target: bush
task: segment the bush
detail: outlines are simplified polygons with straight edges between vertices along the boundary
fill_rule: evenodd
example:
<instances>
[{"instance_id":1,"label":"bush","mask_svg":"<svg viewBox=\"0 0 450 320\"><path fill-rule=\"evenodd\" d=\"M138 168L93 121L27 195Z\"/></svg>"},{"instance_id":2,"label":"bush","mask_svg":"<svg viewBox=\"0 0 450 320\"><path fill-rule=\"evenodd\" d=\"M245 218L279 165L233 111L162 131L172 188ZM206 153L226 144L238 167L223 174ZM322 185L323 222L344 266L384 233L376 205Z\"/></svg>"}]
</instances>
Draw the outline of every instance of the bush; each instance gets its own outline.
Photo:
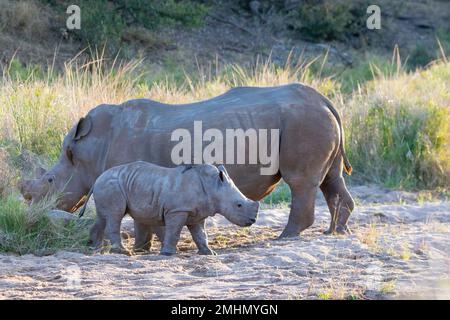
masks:
<instances>
[{"instance_id":1,"label":"bush","mask_svg":"<svg viewBox=\"0 0 450 320\"><path fill-rule=\"evenodd\" d=\"M423 188L447 187L449 182L450 166L449 162L450 156L449 152L450 148L449 124L450 98L448 87L450 80L450 63L437 63L427 70L418 72L411 75L401 73L390 78L380 78L370 83L364 91L354 96L350 102L346 118L351 120L347 127L347 140L349 157L354 166L355 175L364 180L380 182L392 187L413 188Z\"/></svg>"},{"instance_id":2,"label":"bush","mask_svg":"<svg viewBox=\"0 0 450 320\"><path fill-rule=\"evenodd\" d=\"M427 48L422 45L417 45L411 52L411 53L408 58L407 62L407 66L409 70L414 70L418 68L423 68L435 59L432 55Z\"/></svg>"},{"instance_id":3,"label":"bush","mask_svg":"<svg viewBox=\"0 0 450 320\"><path fill-rule=\"evenodd\" d=\"M191 1L159 0L153 1L131 0L117 0L113 1L101 0L96 1L86 0L82 0L79 4L81 9L82 21L81 29L70 31L82 41L93 46L101 46L106 43L110 49L117 49L122 40L127 28L142 28L153 31L165 26L170 25L180 24L187 27L192 27L199 26L206 11L206 7L202 4Z\"/></svg>"},{"instance_id":4,"label":"bush","mask_svg":"<svg viewBox=\"0 0 450 320\"><path fill-rule=\"evenodd\" d=\"M289 18L293 29L299 32L301 36L313 41L328 40L343 40L351 36L359 36L365 29L367 0L347 1L323 0L319 1L307 0L302 2L297 8L289 13Z\"/></svg>"},{"instance_id":5,"label":"bush","mask_svg":"<svg viewBox=\"0 0 450 320\"><path fill-rule=\"evenodd\" d=\"M50 20L48 11L42 9L42 8L36 1L28 0L22 1L0 0L0 31L5 30L11 32L20 34L23 37L30 39L33 37L42 37L47 35L50 30Z\"/></svg>"}]
</instances>

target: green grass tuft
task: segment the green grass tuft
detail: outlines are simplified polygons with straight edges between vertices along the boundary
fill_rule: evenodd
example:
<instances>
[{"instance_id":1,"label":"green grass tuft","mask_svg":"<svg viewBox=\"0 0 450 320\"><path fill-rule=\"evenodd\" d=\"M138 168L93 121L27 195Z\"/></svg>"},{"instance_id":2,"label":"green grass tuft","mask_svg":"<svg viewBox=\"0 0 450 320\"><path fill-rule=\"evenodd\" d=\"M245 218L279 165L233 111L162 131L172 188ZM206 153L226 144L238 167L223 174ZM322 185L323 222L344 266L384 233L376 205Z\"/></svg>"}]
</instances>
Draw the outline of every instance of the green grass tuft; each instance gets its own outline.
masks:
<instances>
[{"instance_id":1,"label":"green grass tuft","mask_svg":"<svg viewBox=\"0 0 450 320\"><path fill-rule=\"evenodd\" d=\"M68 250L87 251L88 229L86 226L79 226L74 222L70 222L65 225L59 223L55 223L49 219L46 213L54 206L54 200L50 199L29 207L12 195L0 200L0 252L13 252L19 254L31 254L44 255L51 254L61 249Z\"/></svg>"}]
</instances>

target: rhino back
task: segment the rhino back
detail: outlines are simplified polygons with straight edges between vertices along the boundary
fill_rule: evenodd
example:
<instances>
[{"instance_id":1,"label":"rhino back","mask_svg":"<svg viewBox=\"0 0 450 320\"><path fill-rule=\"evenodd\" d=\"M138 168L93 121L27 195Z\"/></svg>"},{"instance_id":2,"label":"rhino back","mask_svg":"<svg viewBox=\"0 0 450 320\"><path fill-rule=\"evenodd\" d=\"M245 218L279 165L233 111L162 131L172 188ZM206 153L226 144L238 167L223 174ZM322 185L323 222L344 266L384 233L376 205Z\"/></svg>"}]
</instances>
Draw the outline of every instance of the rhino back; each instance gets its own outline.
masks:
<instances>
[{"instance_id":1,"label":"rhino back","mask_svg":"<svg viewBox=\"0 0 450 320\"><path fill-rule=\"evenodd\" d=\"M118 179L127 200L127 211L134 219L151 224L162 223L164 214L173 211L192 211L195 206L194 202L189 200L196 197L188 193L194 189L192 182L186 181L187 175L182 175L182 167L172 168L168 168L155 165L147 162L139 161L112 168L118 171Z\"/></svg>"},{"instance_id":2,"label":"rhino back","mask_svg":"<svg viewBox=\"0 0 450 320\"><path fill-rule=\"evenodd\" d=\"M189 104L177 105L171 105L145 99L130 100L120 106L121 112L117 113L112 122L112 129L111 144L107 161L107 167L109 167L138 159L165 166L174 166L171 160L171 151L178 141L171 141L171 133L177 129L187 129L193 136L193 127L194 121L202 121L203 131L212 128L220 129L225 135L225 129L234 129L241 128L245 130L251 128L278 129L282 127L281 119L282 109L294 103L297 95L295 88L293 85L268 88L235 88L224 94L209 100ZM206 147L206 141L202 147Z\"/></svg>"}]
</instances>

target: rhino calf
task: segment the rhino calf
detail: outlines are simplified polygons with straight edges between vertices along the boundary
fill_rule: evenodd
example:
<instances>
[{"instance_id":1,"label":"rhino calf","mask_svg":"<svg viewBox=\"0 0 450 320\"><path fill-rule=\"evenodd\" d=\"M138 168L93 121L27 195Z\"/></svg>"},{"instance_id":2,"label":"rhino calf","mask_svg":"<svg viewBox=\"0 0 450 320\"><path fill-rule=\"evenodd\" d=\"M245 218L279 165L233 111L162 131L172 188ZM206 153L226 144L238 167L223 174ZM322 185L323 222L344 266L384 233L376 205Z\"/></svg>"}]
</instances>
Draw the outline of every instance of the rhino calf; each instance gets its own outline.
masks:
<instances>
[{"instance_id":1,"label":"rhino calf","mask_svg":"<svg viewBox=\"0 0 450 320\"><path fill-rule=\"evenodd\" d=\"M229 176L224 166L216 167L212 165L180 166L173 168L166 168L142 161L138 161L108 169L98 177L88 197L93 193L97 215L96 222L90 232L90 243L97 248L102 247L104 235L111 243L111 252L127 253L122 243L120 233L121 222L125 214L129 214L134 220L135 226L135 250L150 248L153 235L151 231L153 227L165 225L161 254L171 255L176 253L176 247L183 226L187 225L200 254L215 254L208 246L207 235L205 229L205 219L218 213L223 215L231 222L240 226L251 226L256 220L260 203L246 198L235 185ZM79 215L83 215L86 203Z\"/></svg>"}]
</instances>

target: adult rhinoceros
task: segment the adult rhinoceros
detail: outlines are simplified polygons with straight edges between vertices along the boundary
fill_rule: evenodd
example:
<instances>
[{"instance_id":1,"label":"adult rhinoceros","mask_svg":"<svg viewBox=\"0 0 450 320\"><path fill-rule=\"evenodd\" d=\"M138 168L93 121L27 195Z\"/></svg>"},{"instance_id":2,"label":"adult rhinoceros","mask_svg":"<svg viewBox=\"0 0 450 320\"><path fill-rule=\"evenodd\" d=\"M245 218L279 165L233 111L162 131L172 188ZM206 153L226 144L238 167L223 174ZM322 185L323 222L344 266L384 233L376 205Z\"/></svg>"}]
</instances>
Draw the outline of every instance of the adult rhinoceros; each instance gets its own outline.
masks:
<instances>
[{"instance_id":1,"label":"adult rhinoceros","mask_svg":"<svg viewBox=\"0 0 450 320\"><path fill-rule=\"evenodd\" d=\"M38 201L47 194L63 190L63 195L58 204L59 209L74 212L83 202L83 198L89 191L98 176L108 168L137 160L141 160L169 167L174 166L171 156L172 149L178 142L170 140L173 130L183 128L193 132L193 121L201 121L204 129L213 128L224 130L228 128L257 129L279 129L279 166L277 171L270 175L261 175L261 164L225 164L229 174L243 194L253 200L259 200L271 192L282 178L290 186L292 197L289 219L281 237L296 236L313 223L316 191L320 187L326 199L332 217L329 232L344 233L348 230L346 224L355 203L346 188L341 171L351 172L351 167L346 157L343 146L344 134L339 116L329 100L312 88L301 84L292 84L276 87L238 87L210 100L185 105L169 105L146 99L131 100L119 105L100 105L93 109L72 128L64 139L61 154L57 163L38 179L23 181L21 189L25 198L32 201Z\"/></svg>"}]
</instances>

